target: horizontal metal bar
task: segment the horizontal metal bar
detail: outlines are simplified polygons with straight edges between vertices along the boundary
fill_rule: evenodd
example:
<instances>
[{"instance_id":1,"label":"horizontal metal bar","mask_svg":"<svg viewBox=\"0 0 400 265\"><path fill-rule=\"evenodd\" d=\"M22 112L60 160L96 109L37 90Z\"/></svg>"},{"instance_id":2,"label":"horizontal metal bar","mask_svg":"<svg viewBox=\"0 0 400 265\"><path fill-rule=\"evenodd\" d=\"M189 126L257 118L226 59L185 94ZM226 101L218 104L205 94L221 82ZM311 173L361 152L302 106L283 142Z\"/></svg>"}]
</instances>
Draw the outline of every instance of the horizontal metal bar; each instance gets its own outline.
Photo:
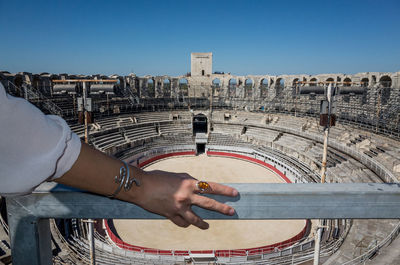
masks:
<instances>
[{"instance_id":1,"label":"horizontal metal bar","mask_svg":"<svg viewBox=\"0 0 400 265\"><path fill-rule=\"evenodd\" d=\"M353 218L357 219L380 218L385 219L400 218L400 184L377 184L371 183L353 184L261 184L228 184L238 189L240 195L235 198L211 195L206 195L234 207L236 211L235 216L226 216L194 206L193 210L205 219L299 219L308 218L312 219L327 218ZM54 189L50 192L39 188L35 193L25 196L8 199L9 208L15 215L19 215L23 211L39 218L114 218L137 219L158 219L162 217L148 212L137 206L132 204L91 194L62 188L63 189Z\"/></svg>"},{"instance_id":2,"label":"horizontal metal bar","mask_svg":"<svg viewBox=\"0 0 400 265\"><path fill-rule=\"evenodd\" d=\"M206 195L210 197L233 206L237 213L233 216L227 216L193 206L193 210L202 217L206 219L292 219L347 218L400 218L400 184L374 184L227 184L236 188L241 194L235 198ZM50 230L47 219L52 218L121 218L144 219L158 219L163 217L148 212L137 206L132 204L59 186L55 188L48 183L36 189L34 193L24 196L7 198L7 206L12 248L13 264L51 264L51 255Z\"/></svg>"}]
</instances>

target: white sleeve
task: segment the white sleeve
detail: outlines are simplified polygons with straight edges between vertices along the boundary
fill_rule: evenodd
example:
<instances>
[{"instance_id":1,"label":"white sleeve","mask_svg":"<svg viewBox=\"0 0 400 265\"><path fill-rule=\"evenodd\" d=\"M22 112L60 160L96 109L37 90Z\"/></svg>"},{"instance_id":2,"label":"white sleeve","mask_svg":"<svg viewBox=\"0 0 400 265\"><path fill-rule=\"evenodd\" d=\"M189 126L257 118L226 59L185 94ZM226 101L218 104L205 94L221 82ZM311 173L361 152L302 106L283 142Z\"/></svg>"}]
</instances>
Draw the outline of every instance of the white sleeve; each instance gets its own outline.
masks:
<instances>
[{"instance_id":1,"label":"white sleeve","mask_svg":"<svg viewBox=\"0 0 400 265\"><path fill-rule=\"evenodd\" d=\"M36 107L22 98L13 97L6 93L4 88L0 82L0 195L15 195L29 193L42 182L60 177L70 169L77 159L81 148L81 143L79 138L76 134L72 132L67 124L62 118L52 115L45 115Z\"/></svg>"}]
</instances>

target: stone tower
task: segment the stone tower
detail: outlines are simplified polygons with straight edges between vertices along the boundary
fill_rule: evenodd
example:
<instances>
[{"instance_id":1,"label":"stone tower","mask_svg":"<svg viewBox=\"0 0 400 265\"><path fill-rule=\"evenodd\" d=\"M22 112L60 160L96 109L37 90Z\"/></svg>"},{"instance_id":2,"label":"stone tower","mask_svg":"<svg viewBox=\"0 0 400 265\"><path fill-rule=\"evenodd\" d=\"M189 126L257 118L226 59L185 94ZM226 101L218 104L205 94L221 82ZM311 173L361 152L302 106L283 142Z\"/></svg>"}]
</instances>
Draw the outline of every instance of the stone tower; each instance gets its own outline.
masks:
<instances>
[{"instance_id":1,"label":"stone tower","mask_svg":"<svg viewBox=\"0 0 400 265\"><path fill-rule=\"evenodd\" d=\"M191 76L210 76L212 73L212 54L211 52L209 53L191 53Z\"/></svg>"}]
</instances>

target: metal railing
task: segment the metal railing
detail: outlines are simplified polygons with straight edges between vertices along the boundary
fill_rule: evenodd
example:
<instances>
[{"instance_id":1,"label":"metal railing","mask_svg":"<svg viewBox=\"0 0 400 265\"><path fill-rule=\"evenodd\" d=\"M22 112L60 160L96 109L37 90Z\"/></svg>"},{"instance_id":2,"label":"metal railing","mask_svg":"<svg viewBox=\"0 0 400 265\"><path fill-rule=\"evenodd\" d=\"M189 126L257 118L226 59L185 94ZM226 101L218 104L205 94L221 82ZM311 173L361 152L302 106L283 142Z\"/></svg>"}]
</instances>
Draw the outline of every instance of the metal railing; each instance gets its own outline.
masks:
<instances>
[{"instance_id":1,"label":"metal railing","mask_svg":"<svg viewBox=\"0 0 400 265\"><path fill-rule=\"evenodd\" d=\"M237 219L241 220L278 219L324 219L349 218L366 219L370 218L393 219L400 218L400 184L270 184L259 183L255 184L229 184L240 191L240 197L232 198L213 195L206 195L233 206L237 213L233 216L225 216L216 212L209 211L193 206L194 212L206 219ZM32 194L25 196L7 198L7 206L9 217L10 233L12 248L13 264L51 264L52 256L49 223L49 218L117 218L160 219L160 216L150 213L135 205L120 201L112 200L104 197L63 188L57 189L46 184L41 186Z\"/></svg>"},{"instance_id":2,"label":"metal railing","mask_svg":"<svg viewBox=\"0 0 400 265\"><path fill-rule=\"evenodd\" d=\"M16 91L20 93L24 93L24 97L28 100L38 100L42 103L44 108L50 112L51 114L56 115L62 116L63 114L63 110L54 103L53 104L52 100L46 97L40 92L37 90L33 89L30 85L26 83L22 83L21 87L16 86L15 84L7 80L6 83L7 87L6 85L8 91L11 91L11 87Z\"/></svg>"}]
</instances>

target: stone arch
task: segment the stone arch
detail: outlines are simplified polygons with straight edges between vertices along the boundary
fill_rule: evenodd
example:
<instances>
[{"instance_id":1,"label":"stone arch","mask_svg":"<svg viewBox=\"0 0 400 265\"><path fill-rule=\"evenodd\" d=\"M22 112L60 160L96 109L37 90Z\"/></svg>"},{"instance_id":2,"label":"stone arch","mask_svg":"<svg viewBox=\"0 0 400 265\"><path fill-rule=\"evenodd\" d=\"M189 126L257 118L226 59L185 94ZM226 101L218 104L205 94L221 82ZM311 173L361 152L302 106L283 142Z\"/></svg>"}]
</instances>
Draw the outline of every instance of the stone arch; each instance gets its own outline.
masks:
<instances>
[{"instance_id":1,"label":"stone arch","mask_svg":"<svg viewBox=\"0 0 400 265\"><path fill-rule=\"evenodd\" d=\"M309 86L314 86L312 87L317 86L317 82L318 82L317 78L313 77L315 78L311 78L310 81Z\"/></svg>"},{"instance_id":2,"label":"stone arch","mask_svg":"<svg viewBox=\"0 0 400 265\"><path fill-rule=\"evenodd\" d=\"M180 96L184 96L187 97L189 93L188 92L188 80L185 78L180 78L178 84L179 90L179 94Z\"/></svg>"},{"instance_id":3,"label":"stone arch","mask_svg":"<svg viewBox=\"0 0 400 265\"><path fill-rule=\"evenodd\" d=\"M40 90L42 85L42 81L40 75L34 74L32 80L32 87L36 88L36 89Z\"/></svg>"},{"instance_id":4,"label":"stone arch","mask_svg":"<svg viewBox=\"0 0 400 265\"><path fill-rule=\"evenodd\" d=\"M279 87L281 87L283 89L285 85L285 79L283 78L277 78L276 82L276 86Z\"/></svg>"},{"instance_id":5,"label":"stone arch","mask_svg":"<svg viewBox=\"0 0 400 265\"><path fill-rule=\"evenodd\" d=\"M363 87L368 87L369 83L369 79L367 78L362 78L361 81L360 85Z\"/></svg>"},{"instance_id":6,"label":"stone arch","mask_svg":"<svg viewBox=\"0 0 400 265\"><path fill-rule=\"evenodd\" d=\"M268 78L263 78L262 80L261 78L260 85L260 97L263 98L267 97L268 95Z\"/></svg>"},{"instance_id":7,"label":"stone arch","mask_svg":"<svg viewBox=\"0 0 400 265\"><path fill-rule=\"evenodd\" d=\"M165 97L169 97L171 96L171 92L172 82L170 79L166 77L166 78L163 79L163 96Z\"/></svg>"},{"instance_id":8,"label":"stone arch","mask_svg":"<svg viewBox=\"0 0 400 265\"><path fill-rule=\"evenodd\" d=\"M237 82L236 78L231 78L230 80L229 78L228 87L228 96L231 97L235 97L236 95Z\"/></svg>"},{"instance_id":9,"label":"stone arch","mask_svg":"<svg viewBox=\"0 0 400 265\"><path fill-rule=\"evenodd\" d=\"M392 79L387 75L383 75L379 80L380 87L381 91L381 103L383 104L387 104L389 100L391 93Z\"/></svg>"},{"instance_id":10,"label":"stone arch","mask_svg":"<svg viewBox=\"0 0 400 265\"><path fill-rule=\"evenodd\" d=\"M245 98L252 98L253 94L253 89L254 81L252 79L248 78L247 79L246 78L244 83L245 91Z\"/></svg>"},{"instance_id":11,"label":"stone arch","mask_svg":"<svg viewBox=\"0 0 400 265\"><path fill-rule=\"evenodd\" d=\"M146 87L147 95L150 97L155 97L155 90L156 80L155 82L154 78L148 78L146 82Z\"/></svg>"},{"instance_id":12,"label":"stone arch","mask_svg":"<svg viewBox=\"0 0 400 265\"><path fill-rule=\"evenodd\" d=\"M333 83L334 82L334 78L330 77L326 79L326 82Z\"/></svg>"},{"instance_id":13,"label":"stone arch","mask_svg":"<svg viewBox=\"0 0 400 265\"><path fill-rule=\"evenodd\" d=\"M280 95L282 92L284 88L285 84L285 80L282 78L277 78L276 81L275 86L275 90L276 96Z\"/></svg>"},{"instance_id":14,"label":"stone arch","mask_svg":"<svg viewBox=\"0 0 400 265\"><path fill-rule=\"evenodd\" d=\"M392 85L392 79L387 75L382 76L379 80L380 86L383 87L389 87L389 89Z\"/></svg>"},{"instance_id":15,"label":"stone arch","mask_svg":"<svg viewBox=\"0 0 400 265\"><path fill-rule=\"evenodd\" d=\"M293 78L292 85L292 96L295 96L298 92L299 83L297 82L299 82L299 78L295 78L294 80Z\"/></svg>"},{"instance_id":16,"label":"stone arch","mask_svg":"<svg viewBox=\"0 0 400 265\"><path fill-rule=\"evenodd\" d=\"M343 86L349 87L350 85L351 87L351 83L352 81L349 77L345 77L347 78L344 78L343 82Z\"/></svg>"},{"instance_id":17,"label":"stone arch","mask_svg":"<svg viewBox=\"0 0 400 265\"><path fill-rule=\"evenodd\" d=\"M300 78L295 78L294 80L293 78L292 85L294 88L300 80L298 79Z\"/></svg>"},{"instance_id":18,"label":"stone arch","mask_svg":"<svg viewBox=\"0 0 400 265\"><path fill-rule=\"evenodd\" d=\"M20 88L22 86L23 82L23 76L18 74L18 75L15 76L13 81L14 85Z\"/></svg>"},{"instance_id":19,"label":"stone arch","mask_svg":"<svg viewBox=\"0 0 400 265\"><path fill-rule=\"evenodd\" d=\"M217 88L221 87L221 80L218 78L216 78L212 80L212 85L215 87L219 87Z\"/></svg>"},{"instance_id":20,"label":"stone arch","mask_svg":"<svg viewBox=\"0 0 400 265\"><path fill-rule=\"evenodd\" d=\"M24 94L21 87L22 87L23 81L24 83L23 76L19 74L18 74L16 75L15 75L12 84L13 82L14 86L9 87L10 92L14 93L17 96L21 96L21 98Z\"/></svg>"},{"instance_id":21,"label":"stone arch","mask_svg":"<svg viewBox=\"0 0 400 265\"><path fill-rule=\"evenodd\" d=\"M212 85L213 93L215 96L219 96L220 95L221 87L221 80L218 78L214 78L212 81Z\"/></svg>"}]
</instances>

